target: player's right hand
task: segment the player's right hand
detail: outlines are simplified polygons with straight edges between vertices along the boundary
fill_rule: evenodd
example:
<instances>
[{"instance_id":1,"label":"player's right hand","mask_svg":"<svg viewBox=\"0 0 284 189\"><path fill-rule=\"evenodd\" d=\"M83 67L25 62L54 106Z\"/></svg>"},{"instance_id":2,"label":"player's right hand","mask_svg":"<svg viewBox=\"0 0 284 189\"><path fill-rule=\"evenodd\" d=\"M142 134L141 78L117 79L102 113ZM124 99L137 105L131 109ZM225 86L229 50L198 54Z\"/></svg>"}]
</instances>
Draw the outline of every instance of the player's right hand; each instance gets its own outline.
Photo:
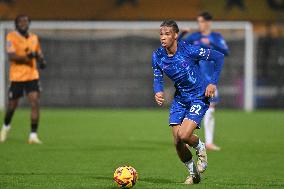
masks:
<instances>
[{"instance_id":1,"label":"player's right hand","mask_svg":"<svg viewBox=\"0 0 284 189\"><path fill-rule=\"evenodd\" d=\"M157 92L155 95L155 99L156 103L160 106L163 105L164 99L164 93L162 92Z\"/></svg>"},{"instance_id":2,"label":"player's right hand","mask_svg":"<svg viewBox=\"0 0 284 189\"><path fill-rule=\"evenodd\" d=\"M206 88L205 95L206 97L210 97L213 98L215 94L216 89L216 85L212 84L209 84Z\"/></svg>"}]
</instances>

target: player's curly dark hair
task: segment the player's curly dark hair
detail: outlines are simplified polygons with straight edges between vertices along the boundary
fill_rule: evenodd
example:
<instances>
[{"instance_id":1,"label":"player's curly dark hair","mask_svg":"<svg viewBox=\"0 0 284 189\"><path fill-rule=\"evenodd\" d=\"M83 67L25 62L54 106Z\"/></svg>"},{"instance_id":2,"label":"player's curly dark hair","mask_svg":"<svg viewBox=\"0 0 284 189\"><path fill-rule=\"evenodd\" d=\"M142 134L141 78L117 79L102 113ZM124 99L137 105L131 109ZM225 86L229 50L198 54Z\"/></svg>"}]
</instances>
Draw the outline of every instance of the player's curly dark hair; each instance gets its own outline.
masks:
<instances>
[{"instance_id":1,"label":"player's curly dark hair","mask_svg":"<svg viewBox=\"0 0 284 189\"><path fill-rule=\"evenodd\" d=\"M166 26L167 27L172 27L174 32L177 33L179 32L179 28L177 24L174 20L165 20L161 23L160 27Z\"/></svg>"},{"instance_id":2,"label":"player's curly dark hair","mask_svg":"<svg viewBox=\"0 0 284 189\"><path fill-rule=\"evenodd\" d=\"M197 16L200 17L198 16L203 17L204 20L209 21L213 20L213 17L209 12L205 11L203 12L202 12Z\"/></svg>"},{"instance_id":3,"label":"player's curly dark hair","mask_svg":"<svg viewBox=\"0 0 284 189\"><path fill-rule=\"evenodd\" d=\"M30 24L31 22L31 18L30 20L29 16L22 14L18 15L17 15L14 21L16 27L18 23L20 18L25 17L27 17Z\"/></svg>"}]
</instances>

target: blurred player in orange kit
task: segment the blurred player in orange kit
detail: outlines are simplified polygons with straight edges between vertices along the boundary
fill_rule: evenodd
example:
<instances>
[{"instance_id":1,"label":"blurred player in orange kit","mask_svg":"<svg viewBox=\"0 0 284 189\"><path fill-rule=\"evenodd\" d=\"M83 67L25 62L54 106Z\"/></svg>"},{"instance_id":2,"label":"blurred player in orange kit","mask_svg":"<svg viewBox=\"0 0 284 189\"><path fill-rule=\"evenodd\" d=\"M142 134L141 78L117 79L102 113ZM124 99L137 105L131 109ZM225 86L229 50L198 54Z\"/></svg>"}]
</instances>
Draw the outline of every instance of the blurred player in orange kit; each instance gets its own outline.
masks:
<instances>
[{"instance_id":1,"label":"blurred player in orange kit","mask_svg":"<svg viewBox=\"0 0 284 189\"><path fill-rule=\"evenodd\" d=\"M31 144L40 144L42 143L38 137L37 132L38 128L39 116L39 110L40 88L39 75L37 63L38 63L40 69L44 69L46 66L46 62L43 56L38 38L38 36L34 34L29 32L29 27L31 22L30 18L26 15L18 15L15 20L15 31L10 31L6 37L7 42L6 47L9 61L10 65L9 76L10 84L8 98L8 104L5 115L4 122L0 135L0 141L2 142L6 141L11 126L10 124L14 113L17 107L20 98L25 94L27 95L29 102L31 106L31 132L29 136L28 143Z\"/></svg>"}]
</instances>

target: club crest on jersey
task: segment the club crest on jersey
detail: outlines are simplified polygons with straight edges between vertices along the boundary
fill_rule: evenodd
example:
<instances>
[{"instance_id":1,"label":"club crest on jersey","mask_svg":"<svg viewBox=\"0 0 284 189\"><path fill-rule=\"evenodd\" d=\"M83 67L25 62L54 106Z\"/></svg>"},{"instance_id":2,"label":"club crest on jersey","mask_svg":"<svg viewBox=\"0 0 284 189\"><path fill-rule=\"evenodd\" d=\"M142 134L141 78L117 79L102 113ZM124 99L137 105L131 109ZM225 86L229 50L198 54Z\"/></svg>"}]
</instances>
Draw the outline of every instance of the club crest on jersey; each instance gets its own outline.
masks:
<instances>
[{"instance_id":1,"label":"club crest on jersey","mask_svg":"<svg viewBox=\"0 0 284 189\"><path fill-rule=\"evenodd\" d=\"M188 63L187 62L183 62L182 65L182 67L186 68L187 66L188 68Z\"/></svg>"}]
</instances>

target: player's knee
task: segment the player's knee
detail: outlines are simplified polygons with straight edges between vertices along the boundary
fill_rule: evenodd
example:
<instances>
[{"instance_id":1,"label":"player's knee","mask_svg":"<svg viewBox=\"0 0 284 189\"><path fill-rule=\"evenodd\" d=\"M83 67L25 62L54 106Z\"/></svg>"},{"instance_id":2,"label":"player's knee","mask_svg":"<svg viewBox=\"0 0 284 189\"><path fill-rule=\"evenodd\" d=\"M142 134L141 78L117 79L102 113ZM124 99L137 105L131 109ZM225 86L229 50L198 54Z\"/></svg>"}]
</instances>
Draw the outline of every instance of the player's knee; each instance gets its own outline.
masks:
<instances>
[{"instance_id":1,"label":"player's knee","mask_svg":"<svg viewBox=\"0 0 284 189\"><path fill-rule=\"evenodd\" d=\"M39 121L39 116L38 115L34 115L33 117L33 114L31 120L32 124L37 124Z\"/></svg>"},{"instance_id":2,"label":"player's knee","mask_svg":"<svg viewBox=\"0 0 284 189\"><path fill-rule=\"evenodd\" d=\"M17 99L10 99L9 98L8 103L9 107L11 104L13 106L18 104L19 100L19 98L15 98Z\"/></svg>"},{"instance_id":3,"label":"player's knee","mask_svg":"<svg viewBox=\"0 0 284 189\"><path fill-rule=\"evenodd\" d=\"M198 144L199 138L197 135L193 134L189 137L189 143L187 143L191 146L195 145L197 142Z\"/></svg>"},{"instance_id":4,"label":"player's knee","mask_svg":"<svg viewBox=\"0 0 284 189\"><path fill-rule=\"evenodd\" d=\"M15 111L17 106L15 105L11 105L9 104L7 108L7 111Z\"/></svg>"},{"instance_id":5,"label":"player's knee","mask_svg":"<svg viewBox=\"0 0 284 189\"><path fill-rule=\"evenodd\" d=\"M31 101L31 106L33 109L37 109L39 106L39 100L37 99L35 99Z\"/></svg>"},{"instance_id":6,"label":"player's knee","mask_svg":"<svg viewBox=\"0 0 284 189\"><path fill-rule=\"evenodd\" d=\"M189 134L185 132L178 132L178 136L181 141L185 143L187 143L188 142L190 138L190 134Z\"/></svg>"}]
</instances>

